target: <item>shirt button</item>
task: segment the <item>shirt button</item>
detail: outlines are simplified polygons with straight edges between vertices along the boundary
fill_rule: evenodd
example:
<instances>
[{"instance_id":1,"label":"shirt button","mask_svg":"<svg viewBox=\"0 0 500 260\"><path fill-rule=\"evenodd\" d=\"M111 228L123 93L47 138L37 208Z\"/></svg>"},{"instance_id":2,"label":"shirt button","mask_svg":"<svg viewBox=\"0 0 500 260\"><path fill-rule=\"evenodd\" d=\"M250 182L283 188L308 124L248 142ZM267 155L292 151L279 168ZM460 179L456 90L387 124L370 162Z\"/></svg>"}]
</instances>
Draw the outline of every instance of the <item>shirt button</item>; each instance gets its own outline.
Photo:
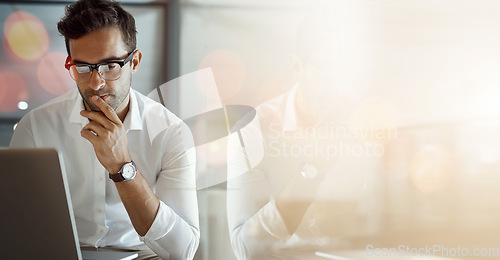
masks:
<instances>
[{"instance_id":1,"label":"shirt button","mask_svg":"<svg viewBox=\"0 0 500 260\"><path fill-rule=\"evenodd\" d=\"M97 211L98 213L102 213L104 211L102 209L98 209Z\"/></svg>"},{"instance_id":2,"label":"shirt button","mask_svg":"<svg viewBox=\"0 0 500 260\"><path fill-rule=\"evenodd\" d=\"M105 179L103 177L99 177L99 181L101 182Z\"/></svg>"}]
</instances>

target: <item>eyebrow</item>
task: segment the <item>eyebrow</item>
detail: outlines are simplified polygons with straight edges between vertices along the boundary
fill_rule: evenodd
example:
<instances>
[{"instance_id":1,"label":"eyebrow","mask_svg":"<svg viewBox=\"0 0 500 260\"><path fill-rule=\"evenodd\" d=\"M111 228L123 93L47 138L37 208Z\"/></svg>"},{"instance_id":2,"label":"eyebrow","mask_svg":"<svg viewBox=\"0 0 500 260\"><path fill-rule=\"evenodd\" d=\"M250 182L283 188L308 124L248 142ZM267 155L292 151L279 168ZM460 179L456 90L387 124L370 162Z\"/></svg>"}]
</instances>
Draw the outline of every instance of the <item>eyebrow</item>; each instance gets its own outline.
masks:
<instances>
[{"instance_id":1,"label":"eyebrow","mask_svg":"<svg viewBox=\"0 0 500 260\"><path fill-rule=\"evenodd\" d=\"M114 57L109 57L101 60L97 63L95 64L107 63L105 62L114 61L118 61L123 60L118 57L112 56ZM73 62L76 64L91 64L83 61L82 61L74 59Z\"/></svg>"}]
</instances>

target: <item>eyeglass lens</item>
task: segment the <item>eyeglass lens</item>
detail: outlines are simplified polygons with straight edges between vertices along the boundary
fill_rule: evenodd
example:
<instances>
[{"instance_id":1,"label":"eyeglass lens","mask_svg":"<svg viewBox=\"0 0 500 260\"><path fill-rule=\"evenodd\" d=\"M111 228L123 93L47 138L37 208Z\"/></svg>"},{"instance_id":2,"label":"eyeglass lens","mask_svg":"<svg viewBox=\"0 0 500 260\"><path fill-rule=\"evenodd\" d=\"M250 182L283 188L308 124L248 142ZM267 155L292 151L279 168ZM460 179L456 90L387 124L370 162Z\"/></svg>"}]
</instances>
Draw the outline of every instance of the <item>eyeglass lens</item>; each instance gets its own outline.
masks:
<instances>
[{"instance_id":1,"label":"eyeglass lens","mask_svg":"<svg viewBox=\"0 0 500 260\"><path fill-rule=\"evenodd\" d=\"M105 64L101 64L97 66L97 70L100 76L105 80L117 80L121 75L121 66L117 63L109 63ZM86 81L90 79L93 71L89 65L72 65L69 71L71 76L75 81L79 82Z\"/></svg>"}]
</instances>

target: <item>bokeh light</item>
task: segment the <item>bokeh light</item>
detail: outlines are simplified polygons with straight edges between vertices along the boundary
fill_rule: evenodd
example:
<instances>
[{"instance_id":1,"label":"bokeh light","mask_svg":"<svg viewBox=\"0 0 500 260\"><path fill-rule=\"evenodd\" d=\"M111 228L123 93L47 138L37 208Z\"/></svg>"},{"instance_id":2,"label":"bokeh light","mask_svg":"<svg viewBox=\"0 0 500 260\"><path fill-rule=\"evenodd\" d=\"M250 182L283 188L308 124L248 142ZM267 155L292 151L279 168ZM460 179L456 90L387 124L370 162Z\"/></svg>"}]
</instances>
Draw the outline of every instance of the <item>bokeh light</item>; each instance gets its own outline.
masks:
<instances>
[{"instance_id":1,"label":"bokeh light","mask_svg":"<svg viewBox=\"0 0 500 260\"><path fill-rule=\"evenodd\" d=\"M0 71L0 113L8 113L16 111L18 108L18 103L21 101L26 101L28 95L27 91L26 86L22 78L18 75L12 72L8 71Z\"/></svg>"},{"instance_id":2,"label":"bokeh light","mask_svg":"<svg viewBox=\"0 0 500 260\"><path fill-rule=\"evenodd\" d=\"M197 185L198 189L200 189L213 186L227 181L227 176L226 171L222 171L218 170L215 171L211 170L207 170L213 167L218 168L226 166L226 158L227 154L226 150L227 142L227 137L225 137L214 141L210 143L204 144L196 147L197 163ZM219 150L216 153L215 150Z\"/></svg>"},{"instance_id":3,"label":"bokeh light","mask_svg":"<svg viewBox=\"0 0 500 260\"><path fill-rule=\"evenodd\" d=\"M214 141L213 142L218 144L206 144L196 147L199 151L197 159L204 164L216 167L223 166L226 162L226 150L224 146L225 142L226 142L226 138L222 138ZM213 150L217 149L217 151Z\"/></svg>"},{"instance_id":4,"label":"bokeh light","mask_svg":"<svg viewBox=\"0 0 500 260\"><path fill-rule=\"evenodd\" d=\"M3 53L1 53L5 55L4 61L17 61L26 62L24 61L26 60L22 59L13 52L9 46L9 44L6 38L5 37L1 37L2 40L0 44L1 44L2 49Z\"/></svg>"},{"instance_id":5,"label":"bokeh light","mask_svg":"<svg viewBox=\"0 0 500 260\"><path fill-rule=\"evenodd\" d=\"M243 63L241 58L236 52L228 50L216 50L207 54L202 61L199 68L201 69L211 67L214 75L217 86L222 102L225 103L237 94L244 85L246 75L244 63Z\"/></svg>"},{"instance_id":6,"label":"bokeh light","mask_svg":"<svg viewBox=\"0 0 500 260\"><path fill-rule=\"evenodd\" d=\"M426 193L430 193L438 191L446 187L450 180L452 172L452 160L449 151L443 147L438 145L425 145L419 149L413 157L410 163L410 177L415 187L420 191Z\"/></svg>"},{"instance_id":7,"label":"bokeh light","mask_svg":"<svg viewBox=\"0 0 500 260\"><path fill-rule=\"evenodd\" d=\"M18 104L18 108L21 110L25 110L29 107L28 103L24 101L20 101Z\"/></svg>"},{"instance_id":8,"label":"bokeh light","mask_svg":"<svg viewBox=\"0 0 500 260\"><path fill-rule=\"evenodd\" d=\"M227 136L196 147L197 151L197 160L203 164L217 167L226 164L226 156ZM224 117L219 120L208 123L201 118L196 121L195 128L201 130L192 134L196 135L200 135L198 138L203 139L204 136L210 136L212 132L219 133L222 131L226 131L226 121ZM195 140L198 139L195 135Z\"/></svg>"},{"instance_id":9,"label":"bokeh light","mask_svg":"<svg viewBox=\"0 0 500 260\"><path fill-rule=\"evenodd\" d=\"M17 56L25 60L35 60L39 58L48 50L49 44L49 37L46 29L43 23L36 17L24 11L17 11L10 14L7 18L4 25L4 34L11 51Z\"/></svg>"},{"instance_id":10,"label":"bokeh light","mask_svg":"<svg viewBox=\"0 0 500 260\"><path fill-rule=\"evenodd\" d=\"M37 73L38 79L42 87L47 91L52 94L57 95L64 94L74 86L74 82L69 75L68 72L64 67L64 63L67 55L61 52L51 52L44 56L41 60L38 66Z\"/></svg>"},{"instance_id":11,"label":"bokeh light","mask_svg":"<svg viewBox=\"0 0 500 260\"><path fill-rule=\"evenodd\" d=\"M216 142L214 142L210 144L210 148L211 152L214 152L215 153L220 151L221 149L220 144Z\"/></svg>"}]
</instances>

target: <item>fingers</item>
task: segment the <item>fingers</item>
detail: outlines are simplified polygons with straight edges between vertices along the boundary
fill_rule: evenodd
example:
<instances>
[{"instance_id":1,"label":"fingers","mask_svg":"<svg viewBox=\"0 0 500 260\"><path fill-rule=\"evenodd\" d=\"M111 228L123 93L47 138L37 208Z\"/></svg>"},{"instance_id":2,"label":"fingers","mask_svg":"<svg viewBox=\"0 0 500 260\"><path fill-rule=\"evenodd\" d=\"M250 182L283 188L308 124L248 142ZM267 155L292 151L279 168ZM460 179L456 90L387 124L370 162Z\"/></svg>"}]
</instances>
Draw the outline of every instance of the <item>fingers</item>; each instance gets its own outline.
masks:
<instances>
[{"instance_id":1,"label":"fingers","mask_svg":"<svg viewBox=\"0 0 500 260\"><path fill-rule=\"evenodd\" d=\"M103 114L102 112L91 112L83 110L80 113L80 115L87 118L92 122L94 122L94 121L98 123L105 128L111 131L113 131L115 127L116 127L114 123L104 115Z\"/></svg>"},{"instance_id":2,"label":"fingers","mask_svg":"<svg viewBox=\"0 0 500 260\"><path fill-rule=\"evenodd\" d=\"M98 136L104 137L109 133L100 123L93 121L90 122L90 123L83 127L81 132L86 131L90 131L94 132Z\"/></svg>"},{"instance_id":3,"label":"fingers","mask_svg":"<svg viewBox=\"0 0 500 260\"><path fill-rule=\"evenodd\" d=\"M81 132L81 136L86 139L93 144L95 144L97 142L98 138L91 130L82 130Z\"/></svg>"},{"instance_id":4,"label":"fingers","mask_svg":"<svg viewBox=\"0 0 500 260\"><path fill-rule=\"evenodd\" d=\"M120 124L122 122L121 121L116 113L113 108L112 108L102 99L97 96L92 96L91 99L94 102L95 106L96 104L108 119L109 119L116 124Z\"/></svg>"}]
</instances>

